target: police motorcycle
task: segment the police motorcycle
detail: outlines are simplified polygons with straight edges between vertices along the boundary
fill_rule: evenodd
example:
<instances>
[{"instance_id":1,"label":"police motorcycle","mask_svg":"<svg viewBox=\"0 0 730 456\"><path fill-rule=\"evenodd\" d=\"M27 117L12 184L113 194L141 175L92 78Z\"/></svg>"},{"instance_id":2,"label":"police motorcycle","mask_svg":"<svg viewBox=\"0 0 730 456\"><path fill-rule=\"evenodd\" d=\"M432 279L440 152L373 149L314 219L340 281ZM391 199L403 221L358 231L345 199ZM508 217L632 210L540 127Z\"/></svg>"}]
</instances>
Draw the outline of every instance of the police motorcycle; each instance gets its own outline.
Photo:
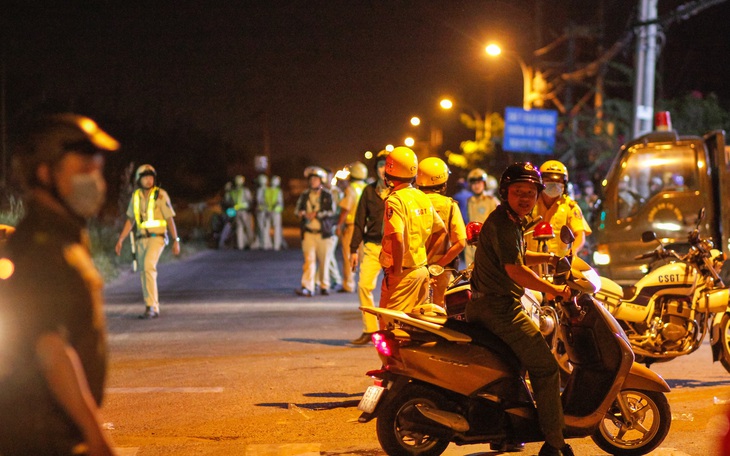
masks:
<instances>
[{"instance_id":1,"label":"police motorcycle","mask_svg":"<svg viewBox=\"0 0 730 456\"><path fill-rule=\"evenodd\" d=\"M650 261L651 267L649 272L624 294L622 287L609 279L601 277L602 289L595 295L620 323L629 338L637 360L648 366L655 362L665 362L693 352L700 347L705 337L709 334L712 349L713 361L719 361L730 373L730 309L728 305L730 291L721 278L720 273L724 260L724 254L714 248L712 241L699 235L699 227L704 215L704 208L699 211L696 228L688 234L689 251L685 255L664 246L654 232L648 231L642 234L642 242L658 242L658 246L654 251L637 256L635 260Z\"/></svg>"},{"instance_id":2,"label":"police motorcycle","mask_svg":"<svg viewBox=\"0 0 730 456\"><path fill-rule=\"evenodd\" d=\"M457 319L422 314L415 309L410 313L381 308L361 308L361 310L378 316L384 329L373 334L373 341L383 366L366 374L375 381L364 394L358 407L362 412L359 421L364 423L376 419L377 438L385 452L392 456L439 456L452 442L458 445L490 443L492 450L504 451L526 442L542 441L532 394L518 360L509 347L496 336L479 326ZM648 453L661 444L670 429L671 413L665 394L671 389L659 375L635 362L629 342L620 326L607 310L592 297L600 285L599 276L580 258L566 259L560 261L554 280L569 287L573 297L567 302L555 302L560 311L559 331L563 332L567 351L573 370L562 393L567 438L591 437L601 449L611 454L634 456Z\"/></svg>"}]
</instances>

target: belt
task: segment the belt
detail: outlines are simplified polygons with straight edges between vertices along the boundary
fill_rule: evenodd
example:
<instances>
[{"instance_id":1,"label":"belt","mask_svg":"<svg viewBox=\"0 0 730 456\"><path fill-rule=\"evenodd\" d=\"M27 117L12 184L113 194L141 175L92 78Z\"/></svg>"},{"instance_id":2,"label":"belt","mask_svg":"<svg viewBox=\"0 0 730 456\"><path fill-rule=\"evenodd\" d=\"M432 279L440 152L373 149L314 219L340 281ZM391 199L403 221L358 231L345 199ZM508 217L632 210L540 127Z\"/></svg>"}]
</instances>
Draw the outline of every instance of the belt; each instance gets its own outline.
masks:
<instances>
[{"instance_id":1,"label":"belt","mask_svg":"<svg viewBox=\"0 0 730 456\"><path fill-rule=\"evenodd\" d=\"M163 233L149 233L145 234L143 233L138 233L136 236L136 238L140 239L141 238L160 237L164 237L166 235Z\"/></svg>"},{"instance_id":2,"label":"belt","mask_svg":"<svg viewBox=\"0 0 730 456\"><path fill-rule=\"evenodd\" d=\"M320 234L321 232L321 230L312 230L305 228L304 231L309 233L316 234Z\"/></svg>"}]
</instances>

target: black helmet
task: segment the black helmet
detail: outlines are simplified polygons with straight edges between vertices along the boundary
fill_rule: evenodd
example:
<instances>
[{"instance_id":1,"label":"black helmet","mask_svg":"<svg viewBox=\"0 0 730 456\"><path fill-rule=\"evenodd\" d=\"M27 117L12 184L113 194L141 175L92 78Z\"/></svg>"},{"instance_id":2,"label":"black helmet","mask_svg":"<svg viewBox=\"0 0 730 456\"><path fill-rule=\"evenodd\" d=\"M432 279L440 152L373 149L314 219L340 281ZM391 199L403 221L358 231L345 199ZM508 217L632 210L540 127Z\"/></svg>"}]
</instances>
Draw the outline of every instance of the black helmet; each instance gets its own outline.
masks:
<instances>
[{"instance_id":1,"label":"black helmet","mask_svg":"<svg viewBox=\"0 0 730 456\"><path fill-rule=\"evenodd\" d=\"M529 162L517 162L507 167L501 177L499 185L499 193L500 197L503 201L507 201L507 195L509 186L518 182L526 182L536 184L539 193L545 188L539 170Z\"/></svg>"},{"instance_id":2,"label":"black helmet","mask_svg":"<svg viewBox=\"0 0 730 456\"><path fill-rule=\"evenodd\" d=\"M46 163L52 164L69 152L89 154L106 151L114 151L119 149L119 143L100 128L94 121L87 117L70 113L43 116L36 119L24 126L21 130L14 154L14 164L25 184L32 187L38 184L36 177L36 171L39 165Z\"/></svg>"}]
</instances>

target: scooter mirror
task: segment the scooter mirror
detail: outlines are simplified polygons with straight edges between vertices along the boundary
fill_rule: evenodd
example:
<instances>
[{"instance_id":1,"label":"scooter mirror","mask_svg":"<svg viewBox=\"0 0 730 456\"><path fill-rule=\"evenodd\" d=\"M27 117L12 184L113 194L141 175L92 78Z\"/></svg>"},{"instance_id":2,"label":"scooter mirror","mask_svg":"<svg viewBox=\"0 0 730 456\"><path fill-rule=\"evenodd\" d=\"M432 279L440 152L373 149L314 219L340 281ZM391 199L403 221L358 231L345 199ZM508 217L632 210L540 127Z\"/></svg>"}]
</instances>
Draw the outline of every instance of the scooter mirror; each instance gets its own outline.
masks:
<instances>
[{"instance_id":1,"label":"scooter mirror","mask_svg":"<svg viewBox=\"0 0 730 456\"><path fill-rule=\"evenodd\" d=\"M444 267L441 266L437 264L433 264L428 266L428 271L431 276L437 276L441 275L444 271Z\"/></svg>"},{"instance_id":2,"label":"scooter mirror","mask_svg":"<svg viewBox=\"0 0 730 456\"><path fill-rule=\"evenodd\" d=\"M652 231L646 231L642 233L642 242L646 243L655 241L657 240L656 233Z\"/></svg>"},{"instance_id":3,"label":"scooter mirror","mask_svg":"<svg viewBox=\"0 0 730 456\"><path fill-rule=\"evenodd\" d=\"M565 244L571 244L575 239L575 237L571 229L566 225L564 225L561 229L560 233L560 237L561 241Z\"/></svg>"}]
</instances>

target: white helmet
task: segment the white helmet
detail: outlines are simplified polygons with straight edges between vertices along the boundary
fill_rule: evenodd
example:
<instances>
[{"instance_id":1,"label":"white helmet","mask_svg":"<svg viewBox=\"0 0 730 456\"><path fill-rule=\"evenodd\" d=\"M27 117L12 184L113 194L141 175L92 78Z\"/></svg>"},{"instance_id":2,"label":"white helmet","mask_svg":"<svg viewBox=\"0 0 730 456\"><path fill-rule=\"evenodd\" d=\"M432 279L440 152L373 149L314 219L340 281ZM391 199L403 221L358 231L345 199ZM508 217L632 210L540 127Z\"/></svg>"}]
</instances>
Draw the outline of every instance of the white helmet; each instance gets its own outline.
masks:
<instances>
[{"instance_id":1,"label":"white helmet","mask_svg":"<svg viewBox=\"0 0 730 456\"><path fill-rule=\"evenodd\" d=\"M272 187L278 187L280 186L281 180L279 176L275 175L271 177L271 181L270 182Z\"/></svg>"}]
</instances>

